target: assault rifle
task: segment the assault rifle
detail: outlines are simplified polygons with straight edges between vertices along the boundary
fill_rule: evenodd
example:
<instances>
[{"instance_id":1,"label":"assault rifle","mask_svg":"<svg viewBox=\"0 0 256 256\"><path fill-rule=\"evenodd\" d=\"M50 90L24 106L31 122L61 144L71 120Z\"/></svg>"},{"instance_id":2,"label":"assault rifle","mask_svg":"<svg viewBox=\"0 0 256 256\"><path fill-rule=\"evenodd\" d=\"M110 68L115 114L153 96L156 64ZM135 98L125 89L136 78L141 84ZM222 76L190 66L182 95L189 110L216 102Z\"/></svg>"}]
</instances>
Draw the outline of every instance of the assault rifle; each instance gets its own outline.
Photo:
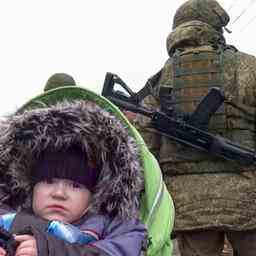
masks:
<instances>
[{"instance_id":1,"label":"assault rifle","mask_svg":"<svg viewBox=\"0 0 256 256\"><path fill-rule=\"evenodd\" d=\"M190 115L183 114L181 115L177 114L174 110L169 109L168 112L158 111L147 108L140 105L140 102L144 95L146 90L150 90L152 86L150 79L144 88L137 93L135 93L126 85L122 79L115 74L107 73L105 78L102 95L107 98L121 109L141 114L150 118L152 126L155 129L161 134L175 141L184 145L189 146L198 150L206 152L213 156L222 158L244 166L255 165L256 163L256 156L254 150L244 147L229 140L219 135L214 135L206 131L207 124L209 123L211 116L215 113L225 100L224 96L219 88L212 88L208 94L203 98L194 112ZM114 88L117 84L121 91Z\"/></svg>"}]
</instances>

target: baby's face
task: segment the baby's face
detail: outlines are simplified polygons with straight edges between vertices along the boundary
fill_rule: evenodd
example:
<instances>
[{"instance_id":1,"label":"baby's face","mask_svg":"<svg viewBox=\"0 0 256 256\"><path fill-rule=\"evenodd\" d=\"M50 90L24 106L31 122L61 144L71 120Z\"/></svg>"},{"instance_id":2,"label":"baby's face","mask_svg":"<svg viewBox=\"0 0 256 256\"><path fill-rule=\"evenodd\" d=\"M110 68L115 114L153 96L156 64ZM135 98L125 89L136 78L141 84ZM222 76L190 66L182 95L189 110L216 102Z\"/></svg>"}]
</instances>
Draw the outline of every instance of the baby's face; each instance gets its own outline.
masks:
<instances>
[{"instance_id":1,"label":"baby's face","mask_svg":"<svg viewBox=\"0 0 256 256\"><path fill-rule=\"evenodd\" d=\"M36 215L48 220L57 220L66 222L71 223L81 218L86 212L88 208L91 197L91 192L83 185L70 180L64 179L59 179L55 178L50 180L39 182L34 186L33 193L32 207L33 211Z\"/></svg>"}]
</instances>

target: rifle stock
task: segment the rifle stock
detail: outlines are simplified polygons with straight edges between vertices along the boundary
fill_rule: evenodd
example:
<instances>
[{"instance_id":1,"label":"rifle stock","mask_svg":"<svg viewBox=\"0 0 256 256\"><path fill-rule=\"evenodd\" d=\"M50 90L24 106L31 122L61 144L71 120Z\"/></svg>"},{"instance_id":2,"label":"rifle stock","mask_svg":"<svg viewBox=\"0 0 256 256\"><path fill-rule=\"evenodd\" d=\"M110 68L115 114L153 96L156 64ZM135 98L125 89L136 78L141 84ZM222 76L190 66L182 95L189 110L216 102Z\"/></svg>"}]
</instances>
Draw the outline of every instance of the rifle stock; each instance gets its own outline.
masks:
<instances>
[{"instance_id":1,"label":"rifle stock","mask_svg":"<svg viewBox=\"0 0 256 256\"><path fill-rule=\"evenodd\" d=\"M152 124L155 129L165 136L182 144L208 153L213 156L221 157L221 158L246 166L252 165L256 163L256 159L255 152L248 148L243 147L219 135L214 135L189 124L180 121L170 117L163 113L159 112L155 112L152 119Z\"/></svg>"}]
</instances>

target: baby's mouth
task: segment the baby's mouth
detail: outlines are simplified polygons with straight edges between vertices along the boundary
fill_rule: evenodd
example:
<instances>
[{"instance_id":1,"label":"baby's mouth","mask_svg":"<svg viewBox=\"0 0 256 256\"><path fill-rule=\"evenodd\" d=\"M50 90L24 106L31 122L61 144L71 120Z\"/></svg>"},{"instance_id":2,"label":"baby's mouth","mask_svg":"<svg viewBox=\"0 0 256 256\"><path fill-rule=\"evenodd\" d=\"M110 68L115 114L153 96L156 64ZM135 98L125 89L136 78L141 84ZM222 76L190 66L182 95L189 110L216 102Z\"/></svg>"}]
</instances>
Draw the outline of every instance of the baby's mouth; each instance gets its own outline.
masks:
<instances>
[{"instance_id":1,"label":"baby's mouth","mask_svg":"<svg viewBox=\"0 0 256 256\"><path fill-rule=\"evenodd\" d=\"M64 211L67 209L63 206L58 204L51 204L53 205L49 205L47 208L58 210Z\"/></svg>"}]
</instances>

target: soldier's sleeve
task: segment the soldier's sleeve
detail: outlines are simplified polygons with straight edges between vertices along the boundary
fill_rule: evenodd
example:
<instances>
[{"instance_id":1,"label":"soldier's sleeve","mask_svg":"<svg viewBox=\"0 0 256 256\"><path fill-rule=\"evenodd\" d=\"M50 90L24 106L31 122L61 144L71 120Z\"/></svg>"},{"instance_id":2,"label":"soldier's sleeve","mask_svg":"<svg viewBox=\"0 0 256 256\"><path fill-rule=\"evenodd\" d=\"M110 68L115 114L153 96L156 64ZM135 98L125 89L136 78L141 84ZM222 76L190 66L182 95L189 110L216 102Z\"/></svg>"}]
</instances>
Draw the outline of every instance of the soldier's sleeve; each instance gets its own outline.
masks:
<instances>
[{"instance_id":1,"label":"soldier's sleeve","mask_svg":"<svg viewBox=\"0 0 256 256\"><path fill-rule=\"evenodd\" d=\"M161 135L157 133L158 132L154 129L153 129L151 125L151 121L149 117L146 117L140 114L137 114L133 123L142 136L145 142L149 149L154 155L157 159L158 159L160 147L161 145ZM160 105L157 99L151 95L149 95L143 100L142 105L148 108L156 110L159 110L160 106L158 105Z\"/></svg>"},{"instance_id":2,"label":"soldier's sleeve","mask_svg":"<svg viewBox=\"0 0 256 256\"><path fill-rule=\"evenodd\" d=\"M251 101L250 104L255 107L256 107L256 59L253 55L251 61L251 67L252 71L253 81L254 81L252 86L251 91L248 92L248 94L249 94L251 98L250 101Z\"/></svg>"},{"instance_id":3,"label":"soldier's sleeve","mask_svg":"<svg viewBox=\"0 0 256 256\"><path fill-rule=\"evenodd\" d=\"M256 107L256 59L254 56L246 54L241 53L240 64L240 69L238 73L238 83L241 84L242 88L243 89L242 94L244 97L244 103L252 107Z\"/></svg>"}]
</instances>

